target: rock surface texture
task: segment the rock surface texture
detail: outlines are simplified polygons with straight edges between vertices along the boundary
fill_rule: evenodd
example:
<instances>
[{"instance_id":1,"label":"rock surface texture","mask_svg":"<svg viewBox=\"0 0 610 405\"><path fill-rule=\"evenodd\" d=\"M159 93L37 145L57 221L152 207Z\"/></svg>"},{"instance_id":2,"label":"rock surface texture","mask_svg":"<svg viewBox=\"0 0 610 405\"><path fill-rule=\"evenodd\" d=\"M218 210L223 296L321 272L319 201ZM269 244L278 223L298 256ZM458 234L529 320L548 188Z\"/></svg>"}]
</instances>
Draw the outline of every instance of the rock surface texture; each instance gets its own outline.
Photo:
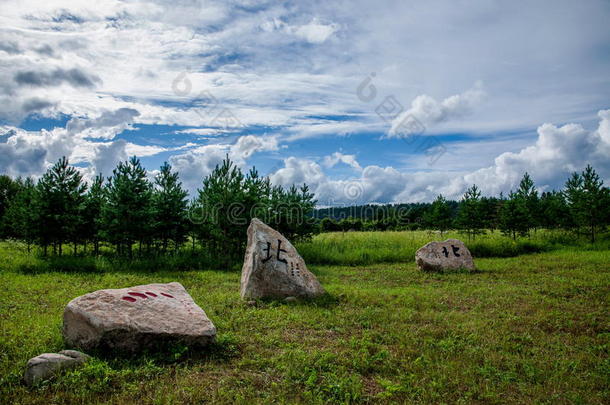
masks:
<instances>
[{"instance_id":1,"label":"rock surface texture","mask_svg":"<svg viewBox=\"0 0 610 405\"><path fill-rule=\"evenodd\" d=\"M430 242L417 251L415 257L417 265L421 270L428 271L439 271L464 269L471 270L475 270L473 259L471 253L462 241L455 239L449 239L442 242Z\"/></svg>"},{"instance_id":2,"label":"rock surface texture","mask_svg":"<svg viewBox=\"0 0 610 405\"><path fill-rule=\"evenodd\" d=\"M62 371L79 367L85 363L90 358L86 354L72 350L65 350L58 353L44 353L29 360L27 364L24 376L24 380L27 385L32 386L50 378Z\"/></svg>"},{"instance_id":3,"label":"rock surface texture","mask_svg":"<svg viewBox=\"0 0 610 405\"><path fill-rule=\"evenodd\" d=\"M69 302L64 312L63 335L67 344L84 349L99 348L117 349L123 351L135 352L145 348L152 348L161 343L178 343L197 346L205 345L215 341L216 329L203 310L198 306L180 283L173 282L166 284L150 284L121 289L113 289L101 290L78 297Z\"/></svg>"},{"instance_id":4,"label":"rock surface texture","mask_svg":"<svg viewBox=\"0 0 610 405\"><path fill-rule=\"evenodd\" d=\"M254 217L249 226L247 248L242 269L240 293L242 298L247 299L296 297L311 298L325 294L325 291L314 275L308 270L304 261L292 244L281 234Z\"/></svg>"}]
</instances>

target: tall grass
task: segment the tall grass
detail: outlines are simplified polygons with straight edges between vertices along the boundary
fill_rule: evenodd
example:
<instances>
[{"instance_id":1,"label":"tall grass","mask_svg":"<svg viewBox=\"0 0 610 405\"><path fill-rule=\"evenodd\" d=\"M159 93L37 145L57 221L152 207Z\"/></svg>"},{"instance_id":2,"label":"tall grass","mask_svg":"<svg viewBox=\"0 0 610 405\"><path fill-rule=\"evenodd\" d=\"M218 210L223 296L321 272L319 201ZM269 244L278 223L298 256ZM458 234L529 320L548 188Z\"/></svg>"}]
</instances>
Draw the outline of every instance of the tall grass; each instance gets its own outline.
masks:
<instances>
[{"instance_id":1,"label":"tall grass","mask_svg":"<svg viewBox=\"0 0 610 405\"><path fill-rule=\"evenodd\" d=\"M475 258L500 257L512 257L524 254L549 251L565 247L576 247L582 250L610 249L610 238L602 239L595 244L589 244L586 240L564 232L558 231L539 230L526 238L520 238L515 241L499 232L488 232L470 241L461 234L454 232L442 234L425 231L347 232L338 232L318 234L311 241L296 243L296 247L307 263L334 265L365 265L379 263L413 262L416 251L428 242L455 238L463 240ZM199 248L193 252L189 247L168 255L143 255L130 259L116 256L110 247L104 247L100 256L66 254L60 257L56 256L43 257L39 249L35 248L28 254L26 245L20 242L0 242L0 270L11 269L27 274L54 272L77 273L100 273L117 271L134 273L178 270L183 271L215 269L225 269L226 265L220 259ZM241 264L239 260L230 265L229 270L239 271Z\"/></svg>"},{"instance_id":2,"label":"tall grass","mask_svg":"<svg viewBox=\"0 0 610 405\"><path fill-rule=\"evenodd\" d=\"M431 241L440 241L450 238L456 238L464 241L474 257L512 257L524 254L548 251L567 246L574 246L594 248L598 246L608 247L608 240L602 241L592 246L568 233L560 231L539 230L528 237L515 240L505 236L497 231L481 235L470 241L461 234L454 232L449 232L442 235L433 232L423 231L373 232L340 232L326 233L315 236L311 241L297 244L297 248L307 263L316 264L351 265L362 265L375 263L410 262L414 260L414 255L419 248Z\"/></svg>"}]
</instances>

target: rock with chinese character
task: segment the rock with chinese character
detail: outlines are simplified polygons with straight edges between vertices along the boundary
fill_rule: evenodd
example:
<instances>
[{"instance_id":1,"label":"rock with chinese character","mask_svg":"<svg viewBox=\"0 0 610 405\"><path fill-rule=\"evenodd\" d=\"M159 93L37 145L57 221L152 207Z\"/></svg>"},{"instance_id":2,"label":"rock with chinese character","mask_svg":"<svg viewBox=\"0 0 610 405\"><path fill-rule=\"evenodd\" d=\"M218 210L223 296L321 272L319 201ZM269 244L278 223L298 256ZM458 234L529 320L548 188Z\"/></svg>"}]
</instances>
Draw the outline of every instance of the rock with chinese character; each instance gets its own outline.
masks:
<instances>
[{"instance_id":1,"label":"rock with chinese character","mask_svg":"<svg viewBox=\"0 0 610 405\"><path fill-rule=\"evenodd\" d=\"M473 271L475 268L471 253L462 241L455 239L449 239L442 242L430 242L417 251L415 257L417 265L421 270L428 271L439 271L465 269Z\"/></svg>"},{"instance_id":2,"label":"rock with chinese character","mask_svg":"<svg viewBox=\"0 0 610 405\"><path fill-rule=\"evenodd\" d=\"M64 312L63 335L67 344L84 349L99 348L133 352L148 348L154 348L166 343L179 343L191 346L202 346L213 342L216 334L216 328L202 309L198 306L180 283L173 282L166 284L150 284L121 289L113 289L101 290L78 297L69 302Z\"/></svg>"},{"instance_id":3,"label":"rock with chinese character","mask_svg":"<svg viewBox=\"0 0 610 405\"><path fill-rule=\"evenodd\" d=\"M311 298L325 294L325 291L314 275L307 268L304 261L290 242L281 234L254 217L251 222L248 231L248 241L242 271L240 292L242 298L247 299L296 297L303 298Z\"/></svg>"},{"instance_id":4,"label":"rock with chinese character","mask_svg":"<svg viewBox=\"0 0 610 405\"><path fill-rule=\"evenodd\" d=\"M24 380L27 385L31 386L48 379L63 371L76 368L84 364L90 358L86 354L72 350L65 350L58 353L44 353L29 360L24 374Z\"/></svg>"}]
</instances>

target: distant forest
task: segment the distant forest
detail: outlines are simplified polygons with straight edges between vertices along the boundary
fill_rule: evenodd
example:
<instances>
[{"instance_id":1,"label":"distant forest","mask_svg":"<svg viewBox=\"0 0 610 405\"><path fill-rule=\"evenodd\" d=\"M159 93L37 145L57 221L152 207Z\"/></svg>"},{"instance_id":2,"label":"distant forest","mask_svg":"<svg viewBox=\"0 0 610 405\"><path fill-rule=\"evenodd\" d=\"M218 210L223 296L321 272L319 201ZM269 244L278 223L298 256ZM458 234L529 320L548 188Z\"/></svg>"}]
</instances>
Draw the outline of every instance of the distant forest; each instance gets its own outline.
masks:
<instances>
[{"instance_id":1,"label":"distant forest","mask_svg":"<svg viewBox=\"0 0 610 405\"><path fill-rule=\"evenodd\" d=\"M460 201L446 200L441 194L432 203L375 204L343 207L332 207L316 209L314 215L322 232L341 231L368 231L432 229L442 233L451 229L463 231L469 238L473 238L487 230L499 229L505 234L515 239L519 236L527 236L531 230L539 228L552 229L563 229L585 234L594 242L600 230L605 230L610 223L610 192L593 168L588 165L582 173L574 173L566 182L563 190L539 193L530 175L526 172L520 182L518 189L510 192L507 196L491 197L482 196L478 185L472 185L464 194Z\"/></svg>"},{"instance_id":2,"label":"distant forest","mask_svg":"<svg viewBox=\"0 0 610 405\"><path fill-rule=\"evenodd\" d=\"M256 216L293 240L307 239L318 232L428 229L443 232L454 228L473 238L489 229L498 229L512 238L523 237L536 228L563 229L586 235L593 242L610 222L610 192L593 168L588 166L580 173L573 173L562 190L539 193L529 174L525 173L517 189L504 196L484 197L476 185L472 185L459 201L448 201L441 194L431 203L356 206L315 209L316 202L307 185L284 188L272 185L268 177L261 177L254 168L245 174L227 158L203 179L196 196L190 200L176 173L166 162L152 181L138 159L134 157L117 165L110 177L97 176L89 185L78 171L63 157L38 180L0 175L0 238L22 240L30 248L38 245L43 255L62 255L67 248L74 254L99 255L103 250L124 257L173 254L188 244L194 252L198 248L228 261L242 256L246 240L246 230L251 219Z\"/></svg>"}]
</instances>

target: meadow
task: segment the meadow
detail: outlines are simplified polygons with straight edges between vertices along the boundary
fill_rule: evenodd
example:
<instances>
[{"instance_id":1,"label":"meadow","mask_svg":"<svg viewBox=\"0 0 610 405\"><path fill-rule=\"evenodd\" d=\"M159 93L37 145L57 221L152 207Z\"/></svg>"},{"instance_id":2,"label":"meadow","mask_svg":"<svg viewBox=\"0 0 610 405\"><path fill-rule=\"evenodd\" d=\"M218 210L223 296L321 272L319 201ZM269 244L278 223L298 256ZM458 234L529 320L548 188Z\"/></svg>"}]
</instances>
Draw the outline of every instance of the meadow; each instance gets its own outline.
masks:
<instances>
[{"instance_id":1,"label":"meadow","mask_svg":"<svg viewBox=\"0 0 610 405\"><path fill-rule=\"evenodd\" d=\"M477 272L423 273L416 268L413 255L425 242L463 235L419 232L356 232L323 234L296 246L329 294L313 301L263 301L248 307L239 299L239 271L210 269L205 259L187 259L188 251L160 265L144 259L134 264L76 257L47 260L26 252L25 246L12 242L0 242L0 402L10 404L96 403L139 404L208 403L425 403L604 404L610 402L610 247L607 239L592 245L564 233L539 231L529 238L513 241L494 232L466 242L475 257ZM175 346L162 353L146 353L130 358L99 352L84 368L66 373L35 388L27 388L20 382L26 360L41 353L63 350L61 330L63 308L71 298L99 289L169 281L181 282L218 328L218 342L205 351Z\"/></svg>"}]
</instances>

